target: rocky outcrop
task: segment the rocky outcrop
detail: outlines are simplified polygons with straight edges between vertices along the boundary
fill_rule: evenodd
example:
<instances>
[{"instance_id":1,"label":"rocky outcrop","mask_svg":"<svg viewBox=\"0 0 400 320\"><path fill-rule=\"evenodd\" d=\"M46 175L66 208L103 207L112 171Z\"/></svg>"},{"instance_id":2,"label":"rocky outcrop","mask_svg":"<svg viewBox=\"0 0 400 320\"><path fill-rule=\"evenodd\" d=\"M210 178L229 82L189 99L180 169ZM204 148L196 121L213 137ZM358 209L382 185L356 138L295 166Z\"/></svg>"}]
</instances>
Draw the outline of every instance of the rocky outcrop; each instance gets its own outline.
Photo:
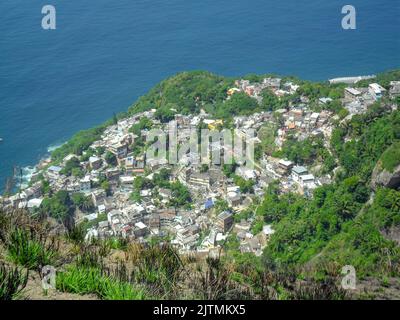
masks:
<instances>
[{"instance_id":1,"label":"rocky outcrop","mask_svg":"<svg viewBox=\"0 0 400 320\"><path fill-rule=\"evenodd\" d=\"M382 167L379 161L378 163L374 169L372 174L371 181L371 187L375 190L379 187L381 186L389 188L396 189L400 188L400 165L397 166L393 171L394 172L390 172L382 168Z\"/></svg>"},{"instance_id":2,"label":"rocky outcrop","mask_svg":"<svg viewBox=\"0 0 400 320\"><path fill-rule=\"evenodd\" d=\"M383 230L380 231L380 232L384 238L388 240L393 241L399 246L400 246L400 227L399 225L397 226L393 226L387 229Z\"/></svg>"}]
</instances>

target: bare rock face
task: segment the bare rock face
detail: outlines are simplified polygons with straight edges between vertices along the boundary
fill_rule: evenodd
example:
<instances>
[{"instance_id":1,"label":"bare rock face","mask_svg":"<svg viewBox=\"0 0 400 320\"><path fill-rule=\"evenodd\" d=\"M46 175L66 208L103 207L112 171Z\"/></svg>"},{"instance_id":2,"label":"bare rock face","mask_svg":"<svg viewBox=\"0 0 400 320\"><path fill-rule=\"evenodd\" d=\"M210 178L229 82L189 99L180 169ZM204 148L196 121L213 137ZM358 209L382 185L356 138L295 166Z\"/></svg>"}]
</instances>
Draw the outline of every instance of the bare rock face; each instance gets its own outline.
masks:
<instances>
[{"instance_id":1,"label":"bare rock face","mask_svg":"<svg viewBox=\"0 0 400 320\"><path fill-rule=\"evenodd\" d=\"M388 229L382 230L381 232L382 236L388 240L393 241L399 246L400 246L400 226L393 226Z\"/></svg>"},{"instance_id":2,"label":"bare rock face","mask_svg":"<svg viewBox=\"0 0 400 320\"><path fill-rule=\"evenodd\" d=\"M397 166L393 171L394 172L390 172L382 168L381 164L378 161L378 163L374 169L371 179L371 187L375 190L379 187L381 186L389 188L396 189L400 188L400 165Z\"/></svg>"}]
</instances>

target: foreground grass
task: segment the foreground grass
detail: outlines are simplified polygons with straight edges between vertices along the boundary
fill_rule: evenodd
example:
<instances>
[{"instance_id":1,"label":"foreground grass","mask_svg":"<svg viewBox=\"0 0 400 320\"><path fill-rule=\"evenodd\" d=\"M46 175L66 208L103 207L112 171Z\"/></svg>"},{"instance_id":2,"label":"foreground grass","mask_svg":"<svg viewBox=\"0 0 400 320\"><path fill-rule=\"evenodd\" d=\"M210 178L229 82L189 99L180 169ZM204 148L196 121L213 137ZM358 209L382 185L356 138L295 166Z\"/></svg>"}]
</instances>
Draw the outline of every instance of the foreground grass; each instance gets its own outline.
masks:
<instances>
[{"instance_id":1,"label":"foreground grass","mask_svg":"<svg viewBox=\"0 0 400 320\"><path fill-rule=\"evenodd\" d=\"M28 271L24 272L18 268L9 267L2 263L0 263L0 300L12 300L18 298L21 292L26 286L28 279Z\"/></svg>"},{"instance_id":2,"label":"foreground grass","mask_svg":"<svg viewBox=\"0 0 400 320\"><path fill-rule=\"evenodd\" d=\"M71 266L65 271L57 274L56 283L58 291L78 294L82 295L87 294L96 294L100 299L109 300L142 300L148 298L143 289L136 288L131 284L127 282L123 282L116 280L109 276L105 275L97 268L88 268L75 266Z\"/></svg>"},{"instance_id":3,"label":"foreground grass","mask_svg":"<svg viewBox=\"0 0 400 320\"><path fill-rule=\"evenodd\" d=\"M41 267L49 264L57 266L56 288L58 292L80 295L92 295L104 300L176 299L202 299L206 300L255 299L347 299L346 295L338 286L337 267L329 268L322 266L318 269L327 269L327 273L323 278L318 280L305 276L298 280L304 270L285 270L250 254L227 254L218 257L205 259L194 256L181 256L175 248L162 241L152 243L147 245L113 239L85 242L80 229L70 230L68 234L56 234L42 221L37 221L23 214L0 215L0 250L5 250L0 254L0 258L5 257L16 266L0 269L0 299L14 299L26 285L25 275L19 271L20 266L24 266L28 269L39 271Z\"/></svg>"},{"instance_id":4,"label":"foreground grass","mask_svg":"<svg viewBox=\"0 0 400 320\"><path fill-rule=\"evenodd\" d=\"M9 260L17 264L25 267L29 269L36 269L42 266L48 265L53 263L57 254L54 243L47 243L46 239L39 236L31 231L18 228L15 228L11 233L5 244L7 252L7 256Z\"/></svg>"}]
</instances>

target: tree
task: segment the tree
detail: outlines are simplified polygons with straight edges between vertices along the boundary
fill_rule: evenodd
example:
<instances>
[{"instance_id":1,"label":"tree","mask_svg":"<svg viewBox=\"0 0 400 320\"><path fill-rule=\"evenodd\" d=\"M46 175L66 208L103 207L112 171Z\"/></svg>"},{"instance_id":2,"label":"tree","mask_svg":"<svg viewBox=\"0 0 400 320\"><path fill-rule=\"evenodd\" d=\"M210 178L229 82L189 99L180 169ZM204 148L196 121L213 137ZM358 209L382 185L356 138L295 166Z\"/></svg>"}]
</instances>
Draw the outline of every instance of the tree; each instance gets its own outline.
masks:
<instances>
[{"instance_id":1,"label":"tree","mask_svg":"<svg viewBox=\"0 0 400 320\"><path fill-rule=\"evenodd\" d=\"M77 174L77 170L81 168L79 159L76 157L72 157L71 159L67 161L64 167L61 171L61 173L67 176L69 176L71 175L73 171Z\"/></svg>"},{"instance_id":2,"label":"tree","mask_svg":"<svg viewBox=\"0 0 400 320\"><path fill-rule=\"evenodd\" d=\"M112 152L108 151L107 152L105 156L105 161L111 166L116 166L117 164L117 159L116 157Z\"/></svg>"},{"instance_id":3,"label":"tree","mask_svg":"<svg viewBox=\"0 0 400 320\"><path fill-rule=\"evenodd\" d=\"M53 197L48 197L44 199L40 207L40 211L45 214L55 218L60 221L66 221L72 215L73 211L73 204L69 196L68 192L61 190L56 193Z\"/></svg>"},{"instance_id":4,"label":"tree","mask_svg":"<svg viewBox=\"0 0 400 320\"><path fill-rule=\"evenodd\" d=\"M112 119L112 122L115 126L118 122L118 119L116 114L114 111Z\"/></svg>"},{"instance_id":5,"label":"tree","mask_svg":"<svg viewBox=\"0 0 400 320\"><path fill-rule=\"evenodd\" d=\"M111 187L109 181L105 180L102 182L101 183L101 188L105 191L106 195L110 195L111 193Z\"/></svg>"},{"instance_id":6,"label":"tree","mask_svg":"<svg viewBox=\"0 0 400 320\"><path fill-rule=\"evenodd\" d=\"M171 104L167 104L166 106L159 108L157 110L155 114L155 117L163 123L169 122L170 121L174 119L175 113L172 109L174 109L175 106Z\"/></svg>"},{"instance_id":7,"label":"tree","mask_svg":"<svg viewBox=\"0 0 400 320\"><path fill-rule=\"evenodd\" d=\"M84 211L88 211L94 208L93 202L90 196L86 196L82 193L74 193L71 197L71 199L74 205L78 208Z\"/></svg>"},{"instance_id":8,"label":"tree","mask_svg":"<svg viewBox=\"0 0 400 320\"><path fill-rule=\"evenodd\" d=\"M398 141L390 146L382 155L381 158L382 167L386 170L390 172L394 172L393 171L400 163L400 141Z\"/></svg>"},{"instance_id":9,"label":"tree","mask_svg":"<svg viewBox=\"0 0 400 320\"><path fill-rule=\"evenodd\" d=\"M84 152L83 153L80 158L80 162L83 162L88 161L91 156L95 155L96 151L92 149L89 149Z\"/></svg>"},{"instance_id":10,"label":"tree","mask_svg":"<svg viewBox=\"0 0 400 320\"><path fill-rule=\"evenodd\" d=\"M83 151L87 150L92 143L100 139L102 134L109 123L106 123L102 125L88 130L77 132L69 141L58 148L54 150L51 156L53 160L62 160L66 155L72 154L81 155Z\"/></svg>"},{"instance_id":11,"label":"tree","mask_svg":"<svg viewBox=\"0 0 400 320\"><path fill-rule=\"evenodd\" d=\"M134 155L135 156L139 156L143 152L145 144L144 138L142 136L138 136L140 137L136 138L131 148L132 148L132 152Z\"/></svg>"},{"instance_id":12,"label":"tree","mask_svg":"<svg viewBox=\"0 0 400 320\"><path fill-rule=\"evenodd\" d=\"M72 176L82 178L84 175L84 173L80 167L78 168L74 168L71 170L71 174Z\"/></svg>"},{"instance_id":13,"label":"tree","mask_svg":"<svg viewBox=\"0 0 400 320\"><path fill-rule=\"evenodd\" d=\"M259 107L257 100L248 96L247 94L240 92L241 93L236 93L228 100L223 103L216 105L216 115L220 118L224 119L228 119L235 115L247 115L252 113L256 111Z\"/></svg>"},{"instance_id":14,"label":"tree","mask_svg":"<svg viewBox=\"0 0 400 320\"><path fill-rule=\"evenodd\" d=\"M171 172L169 169L163 168L159 171L160 172L154 174L153 177L153 181L156 186L164 188L169 188L170 186L170 180Z\"/></svg>"},{"instance_id":15,"label":"tree","mask_svg":"<svg viewBox=\"0 0 400 320\"><path fill-rule=\"evenodd\" d=\"M262 98L263 98L262 103L262 108L267 111L274 111L280 108L281 108L282 105L280 99L269 89L264 89L261 94Z\"/></svg>"},{"instance_id":16,"label":"tree","mask_svg":"<svg viewBox=\"0 0 400 320\"><path fill-rule=\"evenodd\" d=\"M224 164L223 167L223 173L229 178L230 178L234 175L235 171L238 166L234 161L232 164Z\"/></svg>"},{"instance_id":17,"label":"tree","mask_svg":"<svg viewBox=\"0 0 400 320\"><path fill-rule=\"evenodd\" d=\"M139 192L142 190L146 189L150 189L154 187L154 183L150 180L141 176L137 176L134 181L133 185L134 189L135 190Z\"/></svg>"},{"instance_id":18,"label":"tree","mask_svg":"<svg viewBox=\"0 0 400 320\"><path fill-rule=\"evenodd\" d=\"M98 146L100 147L96 147L95 154L96 152L97 156L99 156L103 155L106 150L104 146Z\"/></svg>"},{"instance_id":19,"label":"tree","mask_svg":"<svg viewBox=\"0 0 400 320\"><path fill-rule=\"evenodd\" d=\"M151 120L150 119L146 117L142 117L139 121L139 122L133 125L129 130L129 131L138 136L140 136L142 130L147 130L151 129L153 124Z\"/></svg>"},{"instance_id":20,"label":"tree","mask_svg":"<svg viewBox=\"0 0 400 320\"><path fill-rule=\"evenodd\" d=\"M134 191L130 194L130 200L132 200L134 202L140 203L142 199L142 198L139 191L136 190Z\"/></svg>"},{"instance_id":21,"label":"tree","mask_svg":"<svg viewBox=\"0 0 400 320\"><path fill-rule=\"evenodd\" d=\"M216 214L218 214L225 211L229 210L229 205L227 201L222 199L217 199L217 201L215 203L214 207Z\"/></svg>"},{"instance_id":22,"label":"tree","mask_svg":"<svg viewBox=\"0 0 400 320\"><path fill-rule=\"evenodd\" d=\"M251 230L252 234L256 235L257 234L263 230L264 222L263 220L255 220L251 228Z\"/></svg>"},{"instance_id":23,"label":"tree","mask_svg":"<svg viewBox=\"0 0 400 320\"><path fill-rule=\"evenodd\" d=\"M216 104L225 100L227 95L226 92L233 84L233 80L202 71L193 71L191 72L184 72L163 81L152 89L149 93L141 97L130 109L130 113L135 113L148 110L156 107L158 109L167 107L167 109L174 108L180 114L198 113L201 108L209 106L212 108Z\"/></svg>"},{"instance_id":24,"label":"tree","mask_svg":"<svg viewBox=\"0 0 400 320\"><path fill-rule=\"evenodd\" d=\"M296 163L303 164L311 164L320 156L325 152L325 148L323 144L323 139L320 137L311 137L306 139L302 141L297 141L294 137L290 136L285 142L282 148L282 154L288 159Z\"/></svg>"},{"instance_id":25,"label":"tree","mask_svg":"<svg viewBox=\"0 0 400 320\"><path fill-rule=\"evenodd\" d=\"M178 181L171 184L172 197L170 201L170 205L176 208L179 207L183 206L188 205L191 203L191 196L189 191L188 188Z\"/></svg>"},{"instance_id":26,"label":"tree","mask_svg":"<svg viewBox=\"0 0 400 320\"><path fill-rule=\"evenodd\" d=\"M246 180L243 178L239 176L234 176L234 183L238 186L239 186L241 192L244 193L254 193L254 188L255 182L252 180Z\"/></svg>"},{"instance_id":27,"label":"tree","mask_svg":"<svg viewBox=\"0 0 400 320\"><path fill-rule=\"evenodd\" d=\"M271 156L274 151L275 151L275 134L278 128L277 127L273 122L268 122L260 128L257 134L258 138L261 140L261 144L260 144L255 147L259 146L261 154L266 153Z\"/></svg>"},{"instance_id":28,"label":"tree","mask_svg":"<svg viewBox=\"0 0 400 320\"><path fill-rule=\"evenodd\" d=\"M42 179L41 182L41 190L42 194L47 195L49 195L51 191L50 182L48 180Z\"/></svg>"}]
</instances>

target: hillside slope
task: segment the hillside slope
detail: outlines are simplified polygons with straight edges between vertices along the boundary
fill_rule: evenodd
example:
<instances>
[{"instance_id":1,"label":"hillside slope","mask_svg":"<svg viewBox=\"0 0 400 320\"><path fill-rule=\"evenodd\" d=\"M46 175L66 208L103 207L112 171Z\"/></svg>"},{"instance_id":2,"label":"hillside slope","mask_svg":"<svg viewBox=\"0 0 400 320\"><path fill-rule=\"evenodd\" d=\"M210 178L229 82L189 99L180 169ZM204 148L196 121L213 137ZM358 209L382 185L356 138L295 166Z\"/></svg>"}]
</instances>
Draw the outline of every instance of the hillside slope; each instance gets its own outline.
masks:
<instances>
[{"instance_id":1,"label":"hillside slope","mask_svg":"<svg viewBox=\"0 0 400 320\"><path fill-rule=\"evenodd\" d=\"M340 299L365 297L364 290L385 290L378 296L374 293L366 297L391 298L399 296L398 279L400 275L400 197L398 175L400 136L400 122L399 97L386 96L368 106L365 112L351 116L343 105L345 84L331 85L327 83L315 83L292 78L282 78L282 82L297 89L280 97L269 90L264 90L255 98L243 91L228 96L228 90L237 84L234 80L202 71L182 73L165 80L156 86L124 112L97 127L78 133L52 154L52 164L61 163L70 153L85 159L85 153L110 125L139 112L155 109L155 118L162 126L178 114L196 114L204 112L223 120L223 126L233 130L234 117L251 115L256 112L269 112L275 124L263 127L262 141L256 151L258 155L286 159L311 168L322 175L331 177L329 182L317 187L311 194L279 190L279 181L270 181L262 198L255 195L252 182L234 175L230 167L223 167L222 171L246 193L252 195L252 203L247 209L234 213L235 223L245 221L250 227L248 231L255 235L261 233L264 225L269 224L274 230L260 256L241 250L237 233L230 233L225 240L218 242L219 257L205 257L182 255L163 238L156 237L144 245L120 239L85 241L85 222L76 226L72 222L77 211L79 196L71 200L66 190L54 193L43 183L45 199L33 218L28 212L0 212L0 263L6 266L1 276L12 274L20 280L20 287L25 288L22 267L29 270L35 277L42 266L51 263L57 267L57 295L64 293L99 299L191 299ZM329 111L333 128L329 140L318 136L305 139L290 134L280 148L274 145L278 126L283 122L277 111L293 108L299 105L316 112ZM340 287L341 271L344 265L352 265L364 291L347 292ZM356 85L366 92L369 82L378 81L389 90L391 81L400 81L400 70L380 74L375 80L361 82ZM30 278L27 289L34 290L33 297L40 297L37 279ZM49 218L65 223L62 234L48 224ZM75 170L80 166L80 159L68 160L65 171L76 162ZM131 129L138 133L149 124L144 121ZM261 82L263 77L251 75L243 78ZM147 180L141 177L138 189L143 189ZM54 212L69 218L63 221ZM81 202L81 209L91 204ZM222 201L215 205L225 207ZM111 153L108 164L114 159ZM4 288L8 282L0 282Z\"/></svg>"}]
</instances>

